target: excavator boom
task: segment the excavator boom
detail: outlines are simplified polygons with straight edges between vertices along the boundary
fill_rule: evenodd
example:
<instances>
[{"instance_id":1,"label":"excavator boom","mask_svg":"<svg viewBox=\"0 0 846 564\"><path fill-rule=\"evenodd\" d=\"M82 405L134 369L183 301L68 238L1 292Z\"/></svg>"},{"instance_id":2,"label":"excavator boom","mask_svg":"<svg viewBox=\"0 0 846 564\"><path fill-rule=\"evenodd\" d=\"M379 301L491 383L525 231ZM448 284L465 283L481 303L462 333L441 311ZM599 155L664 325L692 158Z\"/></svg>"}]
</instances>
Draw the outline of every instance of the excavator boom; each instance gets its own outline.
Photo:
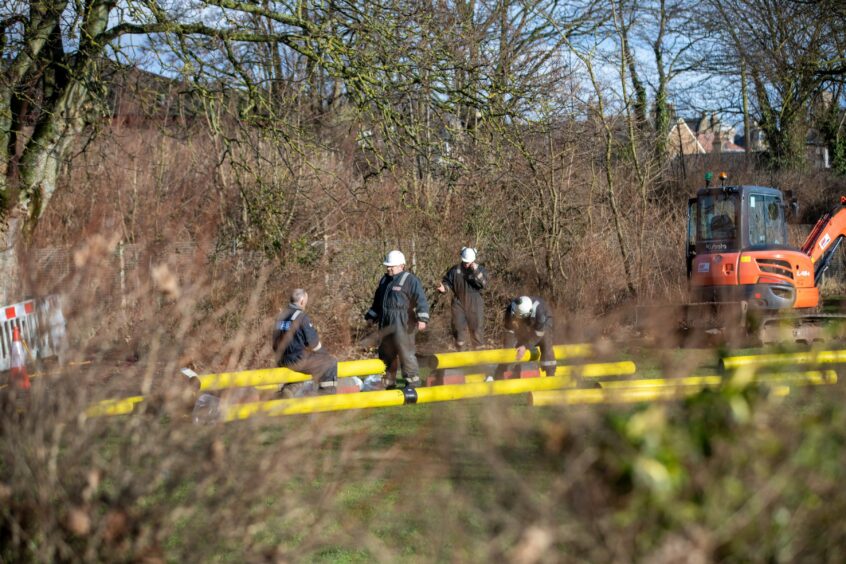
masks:
<instances>
[{"instance_id":1,"label":"excavator boom","mask_svg":"<svg viewBox=\"0 0 846 564\"><path fill-rule=\"evenodd\" d=\"M821 283L822 277L841 242L846 233L846 198L842 197L840 205L829 212L819 219L801 247L802 252L808 255L814 265L815 272L814 277L816 286Z\"/></svg>"}]
</instances>

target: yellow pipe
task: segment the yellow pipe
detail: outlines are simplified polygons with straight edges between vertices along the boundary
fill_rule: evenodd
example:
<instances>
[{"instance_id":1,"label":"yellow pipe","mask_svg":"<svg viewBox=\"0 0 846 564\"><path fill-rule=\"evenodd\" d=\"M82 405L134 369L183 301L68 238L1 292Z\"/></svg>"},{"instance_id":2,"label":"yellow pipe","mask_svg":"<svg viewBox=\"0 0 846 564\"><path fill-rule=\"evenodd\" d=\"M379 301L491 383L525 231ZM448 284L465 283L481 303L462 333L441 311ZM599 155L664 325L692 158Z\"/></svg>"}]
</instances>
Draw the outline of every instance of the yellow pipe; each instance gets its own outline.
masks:
<instances>
[{"instance_id":1,"label":"yellow pipe","mask_svg":"<svg viewBox=\"0 0 846 564\"><path fill-rule=\"evenodd\" d=\"M566 376L503 380L470 384L444 385L417 389L417 398L416 403L430 403L491 396L519 394L539 390L549 390L558 389L571 385L571 377Z\"/></svg>"},{"instance_id":2,"label":"yellow pipe","mask_svg":"<svg viewBox=\"0 0 846 564\"><path fill-rule=\"evenodd\" d=\"M198 377L201 390L210 390L234 387L261 387L261 389L271 389L275 385L307 381L311 379L308 375L285 368L267 368L243 371L202 375ZM437 360L438 364L437 368L453 368L485 364L514 363L514 349L497 349L497 350L444 353L433 355ZM384 373L385 369L384 363L378 358L338 362L338 374L340 378ZM557 360L590 354L592 347L588 344L577 344L573 345L558 345L554 347ZM525 353L522 362L538 359L538 350L532 349ZM591 373L589 369L582 375L588 377L603 376L599 373Z\"/></svg>"},{"instance_id":3,"label":"yellow pipe","mask_svg":"<svg viewBox=\"0 0 846 564\"><path fill-rule=\"evenodd\" d=\"M341 410L396 406L406 403L428 403L502 395L520 394L537 390L554 390L571 385L573 372L582 367L559 367L564 369L561 374L551 377L503 380L491 382L436 386L408 391L397 390L299 398L242 404L230 407L224 417L226 421L246 419L254 415L277 416ZM626 369L630 368L627 363L609 363L610 366ZM607 367L602 373L609 375L614 372Z\"/></svg>"},{"instance_id":4,"label":"yellow pipe","mask_svg":"<svg viewBox=\"0 0 846 564\"><path fill-rule=\"evenodd\" d=\"M565 374L568 375L578 374L585 378L598 378L607 376L626 375L635 374L637 369L635 363L631 361L619 361L621 362L599 363L595 363L582 365L558 366L555 371L556 376Z\"/></svg>"},{"instance_id":5,"label":"yellow pipe","mask_svg":"<svg viewBox=\"0 0 846 564\"><path fill-rule=\"evenodd\" d=\"M487 383L478 381L467 384L416 389L416 403L428 403L482 397L492 395L504 395L555 390L570 385L572 374L582 368L583 375L602 376L634 374L634 363L625 362L558 367L555 377L505 380ZM553 400L560 404L583 403L599 403L611 401L631 402L670 398L681 389L684 395L695 393L705 387L715 387L722 383L723 378L717 374L670 379L663 378L600 382L603 389L567 390L565 399ZM269 415L285 415L316 412L396 406L405 403L402 390L299 398L233 405L227 414L227 421L247 418L258 413ZM837 374L834 370L757 374L753 379L760 382L822 385L837 383ZM129 414L136 404L144 400L142 395L126 398L104 400L86 410L85 415L89 417ZM539 401L554 401L541 394ZM485 375L470 375L474 380ZM533 395L533 405L548 405L544 403L534 403ZM776 386L777 391L785 386Z\"/></svg>"},{"instance_id":6,"label":"yellow pipe","mask_svg":"<svg viewBox=\"0 0 846 564\"><path fill-rule=\"evenodd\" d=\"M515 349L501 349L439 353L434 354L430 356L430 367L434 369L444 369L491 364L500 364L533 361L539 359L539 350L536 348L527 350L519 361L515 360ZM593 351L591 344L569 344L567 345L557 345L553 347L556 359L561 360L568 358L589 356Z\"/></svg>"},{"instance_id":7,"label":"yellow pipe","mask_svg":"<svg viewBox=\"0 0 846 564\"><path fill-rule=\"evenodd\" d=\"M687 386L698 386L702 387L717 386L723 381L722 377L718 375L708 375L706 376L696 376L668 379L664 378L625 380L604 382L600 382L601 387L607 389L655 388Z\"/></svg>"},{"instance_id":8,"label":"yellow pipe","mask_svg":"<svg viewBox=\"0 0 846 564\"><path fill-rule=\"evenodd\" d=\"M246 386L254 386L262 390L273 389L280 383L298 382L308 380L310 376L281 368L245 371L237 373L212 374L200 376L201 390ZM570 382L574 374L581 373L582 377L593 378L614 375L627 375L635 373L636 365L630 361L578 366L559 366L556 370L556 377L560 377ZM339 363L339 375L352 373L364 375L375 368L384 367L381 361L368 359L363 361L354 361ZM126 404L119 404L132 398L105 401L118 403L118 407L103 407L102 403L89 408L91 416L104 415L117 415L131 413L134 403ZM341 394L345 399L327 403L333 405L331 409L318 409L322 411L330 410L381 407L381 405L369 405L373 398L364 399L362 406L357 407L357 401L346 397L350 394ZM483 384L484 374L469 375L468 384L476 383ZM501 387L498 381L495 389L515 387L520 388L520 384L509 384ZM538 378L501 381L500 383L539 380ZM319 399L324 403L328 401L320 398L293 398L297 400ZM288 401L286 400L272 400L268 402L257 402L272 405L274 401ZM345 365L345 370L341 370L341 365ZM252 408L245 408L246 413ZM272 383L261 384L268 381Z\"/></svg>"},{"instance_id":9,"label":"yellow pipe","mask_svg":"<svg viewBox=\"0 0 846 564\"><path fill-rule=\"evenodd\" d=\"M234 387L251 387L265 385L276 385L280 384L306 381L311 380L311 376L282 367L277 368L270 368L202 375L198 377L200 384L200 390L213 390Z\"/></svg>"},{"instance_id":10,"label":"yellow pipe","mask_svg":"<svg viewBox=\"0 0 846 564\"><path fill-rule=\"evenodd\" d=\"M612 375L630 375L636 373L636 366L634 362L630 361L620 361L622 362L604 363L597 363L581 365L565 366L557 366L555 374L557 376L579 374L580 369L582 378L599 378ZM487 375L483 373L465 374L465 383L476 383L483 382Z\"/></svg>"},{"instance_id":11,"label":"yellow pipe","mask_svg":"<svg viewBox=\"0 0 846 564\"><path fill-rule=\"evenodd\" d=\"M84 414L88 417L94 417L130 414L134 409L135 404L145 401L143 396L133 396L125 398L103 400L96 404L87 408Z\"/></svg>"},{"instance_id":12,"label":"yellow pipe","mask_svg":"<svg viewBox=\"0 0 846 564\"><path fill-rule=\"evenodd\" d=\"M773 386L771 390L773 395L780 397L788 396L790 392L790 386L784 385L777 385Z\"/></svg>"},{"instance_id":13,"label":"yellow pipe","mask_svg":"<svg viewBox=\"0 0 846 564\"><path fill-rule=\"evenodd\" d=\"M621 389L637 387L642 388L650 388L692 386L711 387L720 385L725 379L719 375L702 375L677 378L663 378L628 380L600 382L601 388L612 389ZM807 383L814 385L833 384L839 380L835 370L820 371L787 372L781 373L764 373L753 375L751 381L762 383L787 382L800 384Z\"/></svg>"},{"instance_id":14,"label":"yellow pipe","mask_svg":"<svg viewBox=\"0 0 846 564\"><path fill-rule=\"evenodd\" d=\"M572 366L557 366L555 376L571 376L576 373L581 369L581 376L585 378L597 378L614 375L614 376L631 375L636 373L636 364L631 361L623 361L611 363L600 363ZM482 383L487 375L483 373L465 374L465 383Z\"/></svg>"},{"instance_id":15,"label":"yellow pipe","mask_svg":"<svg viewBox=\"0 0 846 564\"><path fill-rule=\"evenodd\" d=\"M582 376L589 374L592 378L597 376L624 375L634 373L635 365L629 361L615 363L595 364L581 366L561 366L557 367L555 376L534 378L501 380L489 382L436 386L416 389L417 397L416 403L426 403L464 399L496 395L506 395L523 393L540 390L558 389L572 385L572 376L581 372Z\"/></svg>"},{"instance_id":16,"label":"yellow pipe","mask_svg":"<svg viewBox=\"0 0 846 564\"><path fill-rule=\"evenodd\" d=\"M812 371L755 374L751 380L761 383L788 383L800 385L806 384L815 385L828 385L837 383L838 379L836 370L828 370L820 371L810 370Z\"/></svg>"},{"instance_id":17,"label":"yellow pipe","mask_svg":"<svg viewBox=\"0 0 846 564\"><path fill-rule=\"evenodd\" d=\"M692 395L699 391L698 386L688 388L640 388L613 390L599 389L583 389L552 391L539 391L530 393L530 403L534 406L552 406L586 404L613 403L632 403L675 398L681 394L686 395Z\"/></svg>"},{"instance_id":18,"label":"yellow pipe","mask_svg":"<svg viewBox=\"0 0 846 564\"><path fill-rule=\"evenodd\" d=\"M724 381L720 376L709 375L707 376L694 376L675 379L652 379L606 382L601 382L601 389L577 390L539 391L531 393L531 404L536 406L586 404L595 403L626 403L673 399L693 395L705 388L718 386ZM757 375L754 380L764 383L773 384L773 394L780 396L788 395L791 385L824 385L837 383L837 375L834 370L827 371L811 371L781 374L777 373Z\"/></svg>"},{"instance_id":19,"label":"yellow pipe","mask_svg":"<svg viewBox=\"0 0 846 564\"><path fill-rule=\"evenodd\" d=\"M819 364L846 363L846 350L838 350L836 351L825 351L773 354L726 357L721 360L722 367L727 370L734 370L742 367L755 366L780 366L796 364Z\"/></svg>"},{"instance_id":20,"label":"yellow pipe","mask_svg":"<svg viewBox=\"0 0 846 564\"><path fill-rule=\"evenodd\" d=\"M385 364L378 358L376 359L365 359L350 361L343 361L338 363L338 378L357 376L366 376L376 374L383 374L385 371Z\"/></svg>"},{"instance_id":21,"label":"yellow pipe","mask_svg":"<svg viewBox=\"0 0 846 564\"><path fill-rule=\"evenodd\" d=\"M281 384L309 381L311 376L282 367L203 375L198 376L201 390L209 390L236 387L262 387L262 389L270 389ZM384 373L385 369L384 363L378 359L365 359L363 360L346 361L338 363L338 374L339 378Z\"/></svg>"},{"instance_id":22,"label":"yellow pipe","mask_svg":"<svg viewBox=\"0 0 846 564\"><path fill-rule=\"evenodd\" d=\"M229 408L224 417L224 421L231 421L245 419L255 415L278 416L355 409L398 406L406 403L406 396L403 390L392 390L353 394L347 394L276 400L235 405ZM427 403L501 395L524 393L532 390L557 389L570 384L570 377L555 377L503 380L494 382L471 384L438 386L416 389L416 400L410 403Z\"/></svg>"},{"instance_id":23,"label":"yellow pipe","mask_svg":"<svg viewBox=\"0 0 846 564\"><path fill-rule=\"evenodd\" d=\"M356 409L398 406L404 404L404 394L402 390L388 390L386 391L376 391L357 394L345 394L318 396L249 403L233 405L226 410L224 416L224 421L232 421L246 419L254 415L277 416Z\"/></svg>"}]
</instances>

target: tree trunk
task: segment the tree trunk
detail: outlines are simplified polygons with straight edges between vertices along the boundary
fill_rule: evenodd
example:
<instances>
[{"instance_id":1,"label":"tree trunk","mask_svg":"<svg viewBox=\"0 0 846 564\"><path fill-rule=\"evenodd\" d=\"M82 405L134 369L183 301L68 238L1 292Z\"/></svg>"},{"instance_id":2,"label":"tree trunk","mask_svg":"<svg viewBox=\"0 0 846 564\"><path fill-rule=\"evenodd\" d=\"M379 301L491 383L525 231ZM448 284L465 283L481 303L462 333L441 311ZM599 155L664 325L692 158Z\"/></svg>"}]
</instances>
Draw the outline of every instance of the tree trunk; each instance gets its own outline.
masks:
<instances>
[{"instance_id":1,"label":"tree trunk","mask_svg":"<svg viewBox=\"0 0 846 564\"><path fill-rule=\"evenodd\" d=\"M110 0L95 0L85 6L79 49L73 56L65 55L60 22L67 2L60 0L53 3L34 3L30 18L30 25L24 38L25 48L17 54L6 73L9 82L0 91L0 189L0 270L4 275L0 287L0 295L6 303L21 299L26 288L22 288L18 257L20 246L34 230L43 211L55 192L60 169L74 141L79 138L83 125L82 111L91 96L86 85L96 78L96 62L105 46L98 37L106 28L113 5ZM18 128L14 126L13 104L15 97L40 87L41 107L34 108L35 126L18 159Z\"/></svg>"},{"instance_id":2,"label":"tree trunk","mask_svg":"<svg viewBox=\"0 0 846 564\"><path fill-rule=\"evenodd\" d=\"M2 275L0 283L0 306L16 302L20 296L20 277L18 256L17 251L20 232L20 221L19 212L12 212L7 217L0 232L0 271Z\"/></svg>"},{"instance_id":3,"label":"tree trunk","mask_svg":"<svg viewBox=\"0 0 846 564\"><path fill-rule=\"evenodd\" d=\"M746 65L745 59L741 58L740 62L741 80L741 85L742 108L744 129L745 147L745 157L748 162L753 151L751 134L752 134L750 110L749 111L748 81Z\"/></svg>"},{"instance_id":4,"label":"tree trunk","mask_svg":"<svg viewBox=\"0 0 846 564\"><path fill-rule=\"evenodd\" d=\"M19 168L20 178L15 205L11 209L7 208L6 217L0 229L0 272L4 272L3 281L0 285L0 295L6 304L23 298L22 292L26 290L21 284L18 254L20 246L33 231L45 207L55 192L60 168L67 155L71 143L79 134L78 128L72 125L73 120L65 118L63 112L54 115L46 123L40 124L24 151Z\"/></svg>"}]
</instances>

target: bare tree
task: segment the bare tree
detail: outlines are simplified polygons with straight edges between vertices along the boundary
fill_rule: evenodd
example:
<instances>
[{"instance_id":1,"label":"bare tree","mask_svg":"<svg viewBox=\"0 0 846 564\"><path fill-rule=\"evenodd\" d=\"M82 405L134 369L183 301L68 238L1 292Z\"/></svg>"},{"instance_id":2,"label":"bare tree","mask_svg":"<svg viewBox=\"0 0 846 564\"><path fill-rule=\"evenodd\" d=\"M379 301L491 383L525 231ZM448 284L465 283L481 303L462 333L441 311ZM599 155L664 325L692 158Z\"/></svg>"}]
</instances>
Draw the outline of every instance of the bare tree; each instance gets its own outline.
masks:
<instances>
[{"instance_id":1,"label":"bare tree","mask_svg":"<svg viewBox=\"0 0 846 564\"><path fill-rule=\"evenodd\" d=\"M348 43L314 18L310 19L293 5L279 3L260 5L227 0L215 0L167 6L151 0L120 5L110 0L91 0L75 3L60 0L5 4L0 17L2 72L0 76L0 239L0 270L12 274L17 262L15 252L21 234L31 232L57 188L57 177L74 144L80 140L88 125L101 118L103 110L91 104L102 85L100 78L107 57L120 49L122 38L133 35L170 37L175 42L187 47L198 38L224 46L239 44L283 45L330 72L345 77L351 91L365 92L369 76L355 73L362 67L347 64ZM271 30L256 30L243 25L246 19L261 16L278 24ZM4 276L3 299L8 297L13 276ZM194 63L202 68L206 62L195 57ZM228 53L237 57L234 49Z\"/></svg>"},{"instance_id":2,"label":"bare tree","mask_svg":"<svg viewBox=\"0 0 846 564\"><path fill-rule=\"evenodd\" d=\"M714 31L722 37L721 45L725 48L720 64L723 71L734 69L734 77L746 73L754 94L753 103L756 120L766 136L769 163L776 168L800 168L806 165L805 145L809 124L810 102L830 75L842 75L844 68L841 49L837 45L842 42L842 18L832 17L841 3L832 1L808 2L797 0L709 0L709 10L702 17L715 23Z\"/></svg>"}]
</instances>

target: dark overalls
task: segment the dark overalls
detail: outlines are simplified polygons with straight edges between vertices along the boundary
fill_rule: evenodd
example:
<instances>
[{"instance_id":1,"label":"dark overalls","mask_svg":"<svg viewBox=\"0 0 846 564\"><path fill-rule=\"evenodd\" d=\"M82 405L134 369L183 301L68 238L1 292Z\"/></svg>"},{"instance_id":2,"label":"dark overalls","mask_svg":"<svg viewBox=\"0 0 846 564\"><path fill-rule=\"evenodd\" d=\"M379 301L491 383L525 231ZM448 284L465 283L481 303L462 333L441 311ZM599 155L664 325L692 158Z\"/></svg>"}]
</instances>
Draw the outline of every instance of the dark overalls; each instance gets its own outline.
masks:
<instances>
[{"instance_id":1,"label":"dark overalls","mask_svg":"<svg viewBox=\"0 0 846 564\"><path fill-rule=\"evenodd\" d=\"M273 332L272 343L274 352L279 354L282 349L277 365L313 376L315 388L324 393L333 393L337 385L337 358L322 350L314 348L320 343L319 337L310 319L300 307L294 304L289 304L288 308L276 321Z\"/></svg>"},{"instance_id":2,"label":"dark overalls","mask_svg":"<svg viewBox=\"0 0 846 564\"><path fill-rule=\"evenodd\" d=\"M487 283L487 273L483 266L477 265L475 270L461 263L449 269L443 277L442 284L452 290L453 296L451 307L452 313L452 328L456 346L458 350L477 349L484 343L484 307L483 298L481 293Z\"/></svg>"},{"instance_id":3,"label":"dark overalls","mask_svg":"<svg viewBox=\"0 0 846 564\"><path fill-rule=\"evenodd\" d=\"M394 276L383 275L376 290L371 308L365 315L365 319L378 322L380 341L378 352L379 357L386 365L386 386L395 386L397 370L401 366L402 373L407 382L418 383L419 366L416 357L416 336L418 320L429 324L429 308L422 284L418 278L409 272L403 271Z\"/></svg>"},{"instance_id":4,"label":"dark overalls","mask_svg":"<svg viewBox=\"0 0 846 564\"><path fill-rule=\"evenodd\" d=\"M511 348L524 346L528 349L537 346L540 350L540 367L547 376L553 376L557 365L552 343L553 318L550 309L542 299L531 296L532 304L532 310L528 317L522 318L517 315L516 310L518 299L513 300L506 308L503 319L505 331L503 339L503 348ZM518 363L498 365L494 378L498 380L503 378L505 372L516 370Z\"/></svg>"}]
</instances>

